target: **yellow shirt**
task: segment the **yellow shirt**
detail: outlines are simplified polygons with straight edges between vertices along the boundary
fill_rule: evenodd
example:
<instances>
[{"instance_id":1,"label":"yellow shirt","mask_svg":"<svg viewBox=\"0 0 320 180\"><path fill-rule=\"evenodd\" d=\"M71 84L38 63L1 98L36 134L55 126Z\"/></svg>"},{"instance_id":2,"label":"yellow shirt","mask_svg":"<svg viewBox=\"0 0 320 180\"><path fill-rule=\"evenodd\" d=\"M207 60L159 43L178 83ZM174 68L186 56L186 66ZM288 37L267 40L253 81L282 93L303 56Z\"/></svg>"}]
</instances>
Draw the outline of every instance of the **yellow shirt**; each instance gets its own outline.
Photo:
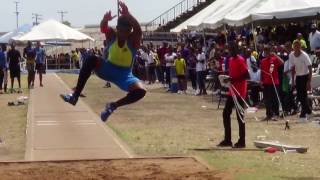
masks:
<instances>
[{"instance_id":1,"label":"yellow shirt","mask_svg":"<svg viewBox=\"0 0 320 180\"><path fill-rule=\"evenodd\" d=\"M118 39L116 38L115 40L109 48L108 51L108 60L114 65L116 65L122 67L131 67L133 60L134 54L133 49L132 49L128 46L128 42L125 42L124 46L121 49L118 44Z\"/></svg>"},{"instance_id":2,"label":"yellow shirt","mask_svg":"<svg viewBox=\"0 0 320 180\"><path fill-rule=\"evenodd\" d=\"M302 49L307 49L307 45L305 40L303 39L300 40Z\"/></svg>"},{"instance_id":3,"label":"yellow shirt","mask_svg":"<svg viewBox=\"0 0 320 180\"><path fill-rule=\"evenodd\" d=\"M184 59L182 58L178 59L176 59L174 63L176 68L176 74L179 75L185 75L185 70L186 64Z\"/></svg>"},{"instance_id":4,"label":"yellow shirt","mask_svg":"<svg viewBox=\"0 0 320 180\"><path fill-rule=\"evenodd\" d=\"M157 67L158 66L160 65L160 61L157 53L153 53L155 62Z\"/></svg>"},{"instance_id":5,"label":"yellow shirt","mask_svg":"<svg viewBox=\"0 0 320 180\"><path fill-rule=\"evenodd\" d=\"M258 59L258 55L257 51L253 51L251 55L255 57L257 59Z\"/></svg>"},{"instance_id":6,"label":"yellow shirt","mask_svg":"<svg viewBox=\"0 0 320 180\"><path fill-rule=\"evenodd\" d=\"M79 57L77 53L72 53L71 59L75 62L78 62L79 61Z\"/></svg>"},{"instance_id":7,"label":"yellow shirt","mask_svg":"<svg viewBox=\"0 0 320 180\"><path fill-rule=\"evenodd\" d=\"M301 48L303 49L307 49L306 41L303 39L300 40ZM299 41L297 38L295 41ZM293 44L292 47L293 49ZM294 44L294 41L293 42Z\"/></svg>"}]
</instances>

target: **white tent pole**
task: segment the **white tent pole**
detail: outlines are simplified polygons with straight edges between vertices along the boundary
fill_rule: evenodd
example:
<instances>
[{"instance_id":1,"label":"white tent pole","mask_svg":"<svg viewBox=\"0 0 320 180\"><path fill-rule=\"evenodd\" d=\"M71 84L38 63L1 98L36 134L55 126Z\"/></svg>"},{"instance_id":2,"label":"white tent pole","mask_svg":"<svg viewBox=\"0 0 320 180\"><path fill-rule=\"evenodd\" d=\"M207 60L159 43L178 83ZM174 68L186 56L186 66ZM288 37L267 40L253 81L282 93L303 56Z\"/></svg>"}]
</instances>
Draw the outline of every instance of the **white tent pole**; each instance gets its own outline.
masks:
<instances>
[{"instance_id":1,"label":"white tent pole","mask_svg":"<svg viewBox=\"0 0 320 180\"><path fill-rule=\"evenodd\" d=\"M257 46L255 33L254 29L254 25L252 21L251 23L251 26L252 30L253 38L255 49L256 52L257 50Z\"/></svg>"},{"instance_id":2,"label":"white tent pole","mask_svg":"<svg viewBox=\"0 0 320 180\"><path fill-rule=\"evenodd\" d=\"M205 29L203 27L203 35L204 43L204 47L206 44L206 38L205 33Z\"/></svg>"},{"instance_id":3,"label":"white tent pole","mask_svg":"<svg viewBox=\"0 0 320 180\"><path fill-rule=\"evenodd\" d=\"M69 54L70 52L70 61L72 64L72 68L73 70L75 66L74 61L73 63L71 56L72 58L71 50L72 52L72 48L73 47L69 46L68 51Z\"/></svg>"},{"instance_id":4,"label":"white tent pole","mask_svg":"<svg viewBox=\"0 0 320 180\"><path fill-rule=\"evenodd\" d=\"M228 43L228 37L226 25L225 23L224 25L225 39L227 45Z\"/></svg>"},{"instance_id":5,"label":"white tent pole","mask_svg":"<svg viewBox=\"0 0 320 180\"><path fill-rule=\"evenodd\" d=\"M57 41L54 42L56 42L55 47L55 49L56 59L57 57L56 62L56 69L60 69L60 61L58 57L58 53L56 52L58 52Z\"/></svg>"},{"instance_id":6,"label":"white tent pole","mask_svg":"<svg viewBox=\"0 0 320 180\"><path fill-rule=\"evenodd\" d=\"M45 48L45 53L46 51L45 55L46 69L46 73L48 69L47 53L47 48Z\"/></svg>"},{"instance_id":7,"label":"white tent pole","mask_svg":"<svg viewBox=\"0 0 320 180\"><path fill-rule=\"evenodd\" d=\"M67 52L69 54L69 64L70 64L70 71L72 69L72 60L71 57L72 56L70 51L68 52L68 49ZM69 48L68 48L69 49ZM70 53L70 54L69 53Z\"/></svg>"}]
</instances>

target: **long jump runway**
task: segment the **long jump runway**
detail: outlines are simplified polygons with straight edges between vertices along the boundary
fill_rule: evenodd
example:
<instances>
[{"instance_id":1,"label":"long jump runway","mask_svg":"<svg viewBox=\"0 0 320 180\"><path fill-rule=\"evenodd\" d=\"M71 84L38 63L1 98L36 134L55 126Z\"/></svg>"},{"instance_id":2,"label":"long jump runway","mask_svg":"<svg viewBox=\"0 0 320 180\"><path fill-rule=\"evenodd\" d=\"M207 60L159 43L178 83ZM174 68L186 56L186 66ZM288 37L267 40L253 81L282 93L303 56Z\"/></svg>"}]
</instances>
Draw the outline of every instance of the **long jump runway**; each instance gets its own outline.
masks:
<instances>
[{"instance_id":1,"label":"long jump runway","mask_svg":"<svg viewBox=\"0 0 320 180\"><path fill-rule=\"evenodd\" d=\"M133 158L128 149L110 129L105 124L101 122L98 116L86 105L79 99L77 105L73 106L64 102L59 96L59 94L71 91L65 84L55 73L44 75L44 87L39 87L37 79L35 83L35 88L30 91L29 105L28 109L27 136L27 142L25 158L28 161L72 160L95 159Z\"/></svg>"}]
</instances>

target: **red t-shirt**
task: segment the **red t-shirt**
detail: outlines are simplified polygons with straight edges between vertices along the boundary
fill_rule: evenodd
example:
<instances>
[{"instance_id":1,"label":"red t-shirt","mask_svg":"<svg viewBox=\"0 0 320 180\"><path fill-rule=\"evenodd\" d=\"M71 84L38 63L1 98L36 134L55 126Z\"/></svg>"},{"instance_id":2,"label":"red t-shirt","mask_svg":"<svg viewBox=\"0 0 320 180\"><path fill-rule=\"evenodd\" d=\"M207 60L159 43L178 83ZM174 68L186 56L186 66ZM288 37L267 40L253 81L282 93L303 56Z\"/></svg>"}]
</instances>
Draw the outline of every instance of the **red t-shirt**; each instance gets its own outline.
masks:
<instances>
[{"instance_id":1,"label":"red t-shirt","mask_svg":"<svg viewBox=\"0 0 320 180\"><path fill-rule=\"evenodd\" d=\"M239 78L243 76L244 74L248 73L248 68L245 59L239 55L236 57L230 57L229 62L229 75L232 79L236 79L237 80L232 81L232 84L235 89L239 92L239 95L236 91L235 94L235 95L239 96L240 93L241 96L241 97L245 98L247 94L247 83L246 79L238 79ZM231 92L229 88L229 92L228 95L231 96Z\"/></svg>"},{"instance_id":2,"label":"red t-shirt","mask_svg":"<svg viewBox=\"0 0 320 180\"><path fill-rule=\"evenodd\" d=\"M159 49L158 50L158 55L161 65L165 65L166 64L165 57L164 57L167 52L168 54L169 49L164 47L163 47Z\"/></svg>"},{"instance_id":3,"label":"red t-shirt","mask_svg":"<svg viewBox=\"0 0 320 180\"><path fill-rule=\"evenodd\" d=\"M224 62L224 58L223 57L219 57L219 59L217 59L218 63L219 63L219 67L218 69L221 73L223 70L222 65Z\"/></svg>"},{"instance_id":4,"label":"red t-shirt","mask_svg":"<svg viewBox=\"0 0 320 180\"><path fill-rule=\"evenodd\" d=\"M281 62L276 56L272 55L271 56L264 58L261 62L260 69L261 67L261 80L262 84L267 85L273 85L272 79L271 76L271 70L272 72L272 75L275 85L279 85L279 78L278 71L279 67L281 64ZM272 64L274 65L273 70L272 70L271 65Z\"/></svg>"}]
</instances>

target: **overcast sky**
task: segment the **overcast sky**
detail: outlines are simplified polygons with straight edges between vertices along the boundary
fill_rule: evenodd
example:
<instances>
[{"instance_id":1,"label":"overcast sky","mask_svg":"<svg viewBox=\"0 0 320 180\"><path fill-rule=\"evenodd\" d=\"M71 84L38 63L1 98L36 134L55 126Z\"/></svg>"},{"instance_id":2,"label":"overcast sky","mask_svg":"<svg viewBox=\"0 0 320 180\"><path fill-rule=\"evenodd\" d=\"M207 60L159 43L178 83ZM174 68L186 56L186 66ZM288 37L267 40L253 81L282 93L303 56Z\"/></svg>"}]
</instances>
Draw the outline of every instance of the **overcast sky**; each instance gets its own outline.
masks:
<instances>
[{"instance_id":1,"label":"overcast sky","mask_svg":"<svg viewBox=\"0 0 320 180\"><path fill-rule=\"evenodd\" d=\"M32 24L33 20L32 17L32 13L37 13L42 15L42 20L40 22L47 19L53 19L60 20L60 15L56 12L59 10L69 11L65 16L65 20L68 20L74 26L80 26L88 24L98 24L106 10L111 10L116 14L116 0L17 0L20 1L19 6L20 15L19 16L19 25L26 24ZM141 22L148 22L181 1L182 0L124 0L132 14ZM15 6L14 2L15 0L1 0L0 9L0 32L12 31L16 26Z\"/></svg>"}]
</instances>

